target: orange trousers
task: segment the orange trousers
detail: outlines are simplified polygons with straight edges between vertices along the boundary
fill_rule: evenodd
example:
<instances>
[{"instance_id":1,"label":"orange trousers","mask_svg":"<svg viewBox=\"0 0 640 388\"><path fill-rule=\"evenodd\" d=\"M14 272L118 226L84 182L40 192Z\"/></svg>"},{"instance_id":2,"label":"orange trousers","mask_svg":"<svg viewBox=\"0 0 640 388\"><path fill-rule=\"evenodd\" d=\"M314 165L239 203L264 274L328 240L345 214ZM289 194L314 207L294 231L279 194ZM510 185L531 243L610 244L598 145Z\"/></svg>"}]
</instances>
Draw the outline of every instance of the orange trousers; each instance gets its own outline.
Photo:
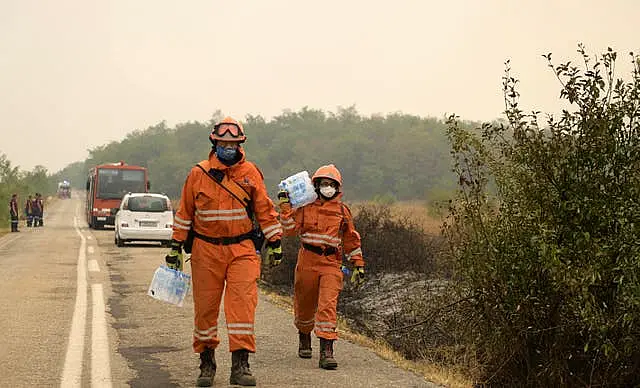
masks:
<instances>
[{"instance_id":1,"label":"orange trousers","mask_svg":"<svg viewBox=\"0 0 640 388\"><path fill-rule=\"evenodd\" d=\"M295 325L299 331L306 334L315 329L316 337L333 340L338 339L337 330L337 308L338 298L343 286L343 274L340 269L340 263L336 255L328 256L319 255L301 248L299 251L294 283L294 301Z\"/></svg>"},{"instance_id":2,"label":"orange trousers","mask_svg":"<svg viewBox=\"0 0 640 388\"><path fill-rule=\"evenodd\" d=\"M221 300L224 293L224 310L227 326L227 333L229 337L229 352L244 349L255 353L256 347L254 327L255 313L258 301L257 290L257 280L260 275L260 259L256 254L255 248L251 240L245 240L240 243L231 245L214 245L196 238L194 242L191 259L194 304L195 314L195 326L193 336L193 348L196 353L200 353L207 348L215 349L219 345L218 328L218 319Z\"/></svg>"}]
</instances>

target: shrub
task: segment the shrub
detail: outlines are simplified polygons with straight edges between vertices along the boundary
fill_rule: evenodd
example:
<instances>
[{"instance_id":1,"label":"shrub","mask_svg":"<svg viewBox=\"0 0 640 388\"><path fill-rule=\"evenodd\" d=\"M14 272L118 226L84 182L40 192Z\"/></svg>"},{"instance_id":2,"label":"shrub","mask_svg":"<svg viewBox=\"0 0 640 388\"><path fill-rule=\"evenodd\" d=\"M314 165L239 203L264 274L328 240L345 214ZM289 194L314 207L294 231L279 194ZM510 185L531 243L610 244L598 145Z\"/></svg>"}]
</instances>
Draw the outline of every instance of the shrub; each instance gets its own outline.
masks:
<instances>
[{"instance_id":1,"label":"shrub","mask_svg":"<svg viewBox=\"0 0 640 388\"><path fill-rule=\"evenodd\" d=\"M507 124L483 124L480 135L460 128L455 117L449 119L449 136L460 186L456 200L451 202L449 219L445 228L451 255L456 261L456 279L460 296L469 298L457 308L474 322L467 333L467 341L475 346L485 366L484 383L496 386L636 386L640 384L640 207L640 74L638 58L632 55L634 68L630 82L616 79L614 69L617 54L610 49L599 58L591 58L580 45L579 50L584 63L580 68L569 63L553 66L550 54L545 56L561 84L560 97L570 104L571 110L564 110L559 119L547 115L546 125L539 124L539 111L526 114L518 107L517 80L510 76L508 63L503 83L505 96ZM487 188L490 182L495 188L492 193Z\"/></svg>"}]
</instances>

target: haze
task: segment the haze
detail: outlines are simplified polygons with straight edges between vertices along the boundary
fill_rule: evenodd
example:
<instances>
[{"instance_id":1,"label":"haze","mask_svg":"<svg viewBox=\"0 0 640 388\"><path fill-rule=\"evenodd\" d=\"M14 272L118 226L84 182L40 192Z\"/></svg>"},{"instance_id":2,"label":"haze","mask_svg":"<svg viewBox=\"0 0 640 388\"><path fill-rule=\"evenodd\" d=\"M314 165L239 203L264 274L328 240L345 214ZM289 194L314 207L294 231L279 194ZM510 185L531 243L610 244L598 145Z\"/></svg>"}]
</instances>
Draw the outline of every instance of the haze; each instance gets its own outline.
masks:
<instances>
[{"instance_id":1,"label":"haze","mask_svg":"<svg viewBox=\"0 0 640 388\"><path fill-rule=\"evenodd\" d=\"M230 1L108 0L101 1L73 0L0 0L0 152L25 171L42 164L52 172L88 156L87 149L123 138L134 129L143 129L164 120L171 126L184 121L207 121L216 109L241 118L247 114L261 114L267 119L287 109L296 110L304 106L332 111L354 104L361 114L400 112L439 117L454 112L469 120L489 120L499 117L504 106L501 93L503 62L510 57L515 74L521 79L522 107L551 112L558 110L558 85L541 54L553 52L556 63L576 59L577 44L583 41L590 53L601 53L608 45L618 51L620 75L630 72L628 51L640 52L637 36L638 1L553 0L535 1L437 1L403 0L374 2L361 0L315 2L284 0L234 2Z\"/></svg>"}]
</instances>

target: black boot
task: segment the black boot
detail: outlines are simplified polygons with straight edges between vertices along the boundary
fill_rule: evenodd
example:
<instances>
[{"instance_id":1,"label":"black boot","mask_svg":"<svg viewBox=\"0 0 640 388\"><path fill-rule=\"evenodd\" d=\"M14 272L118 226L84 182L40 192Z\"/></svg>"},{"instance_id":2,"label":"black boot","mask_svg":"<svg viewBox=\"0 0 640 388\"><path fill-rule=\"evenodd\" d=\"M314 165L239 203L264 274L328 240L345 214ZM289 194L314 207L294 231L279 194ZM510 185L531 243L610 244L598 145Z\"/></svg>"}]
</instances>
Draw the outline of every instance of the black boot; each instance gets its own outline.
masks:
<instances>
[{"instance_id":1,"label":"black boot","mask_svg":"<svg viewBox=\"0 0 640 388\"><path fill-rule=\"evenodd\" d=\"M232 363L230 381L230 385L252 386L256 386L256 378L252 374L249 368L248 358L249 356L249 351L245 349L241 349L232 352Z\"/></svg>"},{"instance_id":2,"label":"black boot","mask_svg":"<svg viewBox=\"0 0 640 388\"><path fill-rule=\"evenodd\" d=\"M320 337L320 354L319 367L325 369L336 369L338 365L334 357L333 344L334 340L328 340Z\"/></svg>"},{"instance_id":3,"label":"black boot","mask_svg":"<svg viewBox=\"0 0 640 388\"><path fill-rule=\"evenodd\" d=\"M298 356L301 358L308 359L312 357L311 337L310 333L305 334L299 331L299 345Z\"/></svg>"},{"instance_id":4,"label":"black boot","mask_svg":"<svg viewBox=\"0 0 640 388\"><path fill-rule=\"evenodd\" d=\"M201 359L200 368L201 372L196 384L199 387L207 387L212 386L216 371L215 350L213 349L205 349L200 355L200 361Z\"/></svg>"}]
</instances>

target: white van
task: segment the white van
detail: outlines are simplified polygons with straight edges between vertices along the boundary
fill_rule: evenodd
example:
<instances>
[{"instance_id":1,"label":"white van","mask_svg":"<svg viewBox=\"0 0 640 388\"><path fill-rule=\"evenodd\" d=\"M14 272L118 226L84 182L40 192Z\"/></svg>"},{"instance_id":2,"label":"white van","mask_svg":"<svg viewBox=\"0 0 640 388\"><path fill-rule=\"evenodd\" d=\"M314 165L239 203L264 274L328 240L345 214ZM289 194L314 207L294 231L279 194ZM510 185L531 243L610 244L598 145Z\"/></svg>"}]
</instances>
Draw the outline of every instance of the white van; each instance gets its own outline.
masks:
<instances>
[{"instance_id":1,"label":"white van","mask_svg":"<svg viewBox=\"0 0 640 388\"><path fill-rule=\"evenodd\" d=\"M159 241L162 245L170 246L172 234L173 218L173 213L170 199L166 195L157 193L128 193L123 198L115 216L115 244L119 247L123 247L126 242L141 241Z\"/></svg>"}]
</instances>

